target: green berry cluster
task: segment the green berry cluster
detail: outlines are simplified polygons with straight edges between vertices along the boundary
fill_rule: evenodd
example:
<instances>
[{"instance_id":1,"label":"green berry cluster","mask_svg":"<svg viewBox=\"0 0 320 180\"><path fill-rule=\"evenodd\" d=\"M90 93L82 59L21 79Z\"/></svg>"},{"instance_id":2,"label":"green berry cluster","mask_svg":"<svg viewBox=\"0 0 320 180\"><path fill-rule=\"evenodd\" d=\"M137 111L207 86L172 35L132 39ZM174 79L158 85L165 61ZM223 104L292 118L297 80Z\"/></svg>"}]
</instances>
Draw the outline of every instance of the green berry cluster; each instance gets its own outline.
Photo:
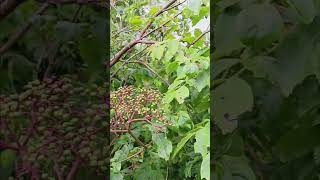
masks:
<instances>
[{"instance_id":1,"label":"green berry cluster","mask_svg":"<svg viewBox=\"0 0 320 180\"><path fill-rule=\"evenodd\" d=\"M109 138L106 129L108 126L105 98L107 83L102 86L94 85L87 85L78 81L72 77L67 76L62 78L49 78L42 81L34 81L27 84L22 93L8 96L0 96L0 149L10 149L18 155L14 177L33 177L41 179L60 179L58 178L66 179L70 174L73 168L79 169L84 167L90 169L98 174L102 174L108 167L108 150Z\"/></svg>"},{"instance_id":2,"label":"green berry cluster","mask_svg":"<svg viewBox=\"0 0 320 180\"><path fill-rule=\"evenodd\" d=\"M152 123L158 123L164 125L170 125L170 122L164 118L164 112L161 106L161 101L162 97L161 93L157 90L150 89L144 88L136 88L132 86L128 86L124 87L120 87L117 91L111 92L110 96L111 114L111 121L110 125L111 131L117 132L127 131L129 127L129 123L130 123L136 120L143 120Z\"/></svg>"}]
</instances>

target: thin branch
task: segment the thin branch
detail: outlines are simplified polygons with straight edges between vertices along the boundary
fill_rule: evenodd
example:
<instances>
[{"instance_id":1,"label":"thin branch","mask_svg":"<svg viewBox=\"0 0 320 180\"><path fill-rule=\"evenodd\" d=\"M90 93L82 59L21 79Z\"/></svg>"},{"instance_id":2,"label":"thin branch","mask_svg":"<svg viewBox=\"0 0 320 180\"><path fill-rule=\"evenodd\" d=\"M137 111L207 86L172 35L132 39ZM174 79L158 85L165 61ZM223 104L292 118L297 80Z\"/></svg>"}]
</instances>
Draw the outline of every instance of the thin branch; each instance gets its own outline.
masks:
<instances>
[{"instance_id":1,"label":"thin branch","mask_svg":"<svg viewBox=\"0 0 320 180\"><path fill-rule=\"evenodd\" d=\"M81 159L79 155L74 162L73 161L72 167L70 171L67 176L66 180L70 180L74 179L74 177L78 168L79 168L81 161Z\"/></svg>"},{"instance_id":2,"label":"thin branch","mask_svg":"<svg viewBox=\"0 0 320 180\"><path fill-rule=\"evenodd\" d=\"M144 38L148 36L156 31L160 29L166 25L170 22L172 22L172 20L181 14L182 14L182 11L181 11L178 13L172 18L160 25L158 28L154 29L151 31L145 34L143 37Z\"/></svg>"},{"instance_id":3,"label":"thin branch","mask_svg":"<svg viewBox=\"0 0 320 180\"><path fill-rule=\"evenodd\" d=\"M6 17L16 8L23 2L25 1L23 0L5 0L0 3L0 21Z\"/></svg>"},{"instance_id":4,"label":"thin branch","mask_svg":"<svg viewBox=\"0 0 320 180\"><path fill-rule=\"evenodd\" d=\"M206 34L210 32L210 30L207 30L204 32L193 41L188 45L186 47L188 48L195 44L197 42Z\"/></svg>"},{"instance_id":5,"label":"thin branch","mask_svg":"<svg viewBox=\"0 0 320 180\"><path fill-rule=\"evenodd\" d=\"M30 18L27 24L24 26L8 40L6 44L3 45L0 49L0 55L2 55L9 49L29 30L33 24L33 18ZM35 14L33 17L39 15L41 15L48 9L49 5L48 3L44 3Z\"/></svg>"},{"instance_id":6,"label":"thin branch","mask_svg":"<svg viewBox=\"0 0 320 180\"><path fill-rule=\"evenodd\" d=\"M139 40L138 43L145 44L153 44L157 43L157 41L145 40Z\"/></svg>"},{"instance_id":7,"label":"thin branch","mask_svg":"<svg viewBox=\"0 0 320 180\"><path fill-rule=\"evenodd\" d=\"M177 7L182 4L186 2L186 0L185 0L181 2L180 2L177 4L171 7L166 9L166 11L168 11L176 7Z\"/></svg>"},{"instance_id":8,"label":"thin branch","mask_svg":"<svg viewBox=\"0 0 320 180\"><path fill-rule=\"evenodd\" d=\"M138 41L143 39L143 37L153 22L153 20L152 20L147 23L147 24L140 33L140 35L136 38L132 40L124 47L117 53L115 55L110 61L110 67L111 67L119 61L123 55L127 52L138 43ZM171 0L171 1L156 13L153 17L154 18L158 16L164 12L174 3L178 0Z\"/></svg>"},{"instance_id":9,"label":"thin branch","mask_svg":"<svg viewBox=\"0 0 320 180\"><path fill-rule=\"evenodd\" d=\"M154 70L147 64L141 61L131 61L127 63L135 63L140 64L144 66L155 75L165 84L168 86L170 85L169 82L164 79Z\"/></svg>"},{"instance_id":10,"label":"thin branch","mask_svg":"<svg viewBox=\"0 0 320 180\"><path fill-rule=\"evenodd\" d=\"M126 64L133 58L145 51L149 46L146 47L140 51L130 57L124 62L122 64L111 76L110 79L112 79L124 66Z\"/></svg>"}]
</instances>

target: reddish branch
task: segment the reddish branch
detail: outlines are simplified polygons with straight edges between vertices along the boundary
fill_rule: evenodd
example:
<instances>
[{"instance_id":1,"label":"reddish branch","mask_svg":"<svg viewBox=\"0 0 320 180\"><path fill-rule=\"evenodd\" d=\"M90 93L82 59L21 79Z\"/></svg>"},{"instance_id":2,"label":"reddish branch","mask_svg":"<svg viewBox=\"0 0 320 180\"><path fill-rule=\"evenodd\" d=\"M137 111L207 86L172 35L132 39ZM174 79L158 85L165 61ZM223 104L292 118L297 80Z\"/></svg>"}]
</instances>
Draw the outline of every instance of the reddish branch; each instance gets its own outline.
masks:
<instances>
[{"instance_id":1,"label":"reddish branch","mask_svg":"<svg viewBox=\"0 0 320 180\"><path fill-rule=\"evenodd\" d=\"M4 1L0 3L0 21L12 12L17 6L23 2L25 1L23 0L4 0Z\"/></svg>"},{"instance_id":2,"label":"reddish branch","mask_svg":"<svg viewBox=\"0 0 320 180\"><path fill-rule=\"evenodd\" d=\"M110 67L111 67L119 61L123 55L127 52L142 40L147 31L150 27L153 22L153 20L152 20L147 23L147 24L141 31L139 35L139 36L132 40L124 47L117 53L115 55L111 60L110 63ZM154 14L153 18L157 17L158 16L164 12L168 10L167 9L177 1L178 0L171 0L170 2L163 7L158 12Z\"/></svg>"},{"instance_id":3,"label":"reddish branch","mask_svg":"<svg viewBox=\"0 0 320 180\"><path fill-rule=\"evenodd\" d=\"M72 167L68 175L67 176L66 180L70 180L74 179L74 177L80 165L81 161L81 157L79 155L74 162L73 161Z\"/></svg>"},{"instance_id":4,"label":"reddish branch","mask_svg":"<svg viewBox=\"0 0 320 180\"><path fill-rule=\"evenodd\" d=\"M207 30L204 32L193 41L188 45L187 44L187 48L191 47L193 45L197 42L206 34L210 32L210 30Z\"/></svg>"}]
</instances>

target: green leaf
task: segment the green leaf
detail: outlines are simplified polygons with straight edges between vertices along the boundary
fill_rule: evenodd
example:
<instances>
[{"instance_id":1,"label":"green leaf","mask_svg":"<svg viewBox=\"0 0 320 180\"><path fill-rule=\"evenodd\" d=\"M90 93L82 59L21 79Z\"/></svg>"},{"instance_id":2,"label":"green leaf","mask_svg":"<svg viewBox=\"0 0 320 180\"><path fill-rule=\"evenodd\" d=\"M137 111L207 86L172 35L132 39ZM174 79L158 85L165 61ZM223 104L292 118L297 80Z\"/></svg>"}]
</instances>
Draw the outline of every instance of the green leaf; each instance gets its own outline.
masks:
<instances>
[{"instance_id":1,"label":"green leaf","mask_svg":"<svg viewBox=\"0 0 320 180\"><path fill-rule=\"evenodd\" d=\"M1 175L0 179L6 179L10 176L14 169L14 164L17 157L15 152L11 150L4 150L0 152L0 171Z\"/></svg>"},{"instance_id":2,"label":"green leaf","mask_svg":"<svg viewBox=\"0 0 320 180\"><path fill-rule=\"evenodd\" d=\"M242 0L224 0L217 3L217 4L221 9L222 10L223 10L240 2Z\"/></svg>"},{"instance_id":3,"label":"green leaf","mask_svg":"<svg viewBox=\"0 0 320 180\"><path fill-rule=\"evenodd\" d=\"M153 135L152 133L152 140L154 141L157 146L157 151L159 156L167 161L169 160L171 152L172 152L172 142L169 140L167 138L164 133L158 134L154 133Z\"/></svg>"},{"instance_id":4,"label":"green leaf","mask_svg":"<svg viewBox=\"0 0 320 180\"><path fill-rule=\"evenodd\" d=\"M201 164L200 175L201 173L201 179L211 180L210 179L210 153L207 153L203 160Z\"/></svg>"},{"instance_id":5,"label":"green leaf","mask_svg":"<svg viewBox=\"0 0 320 180\"><path fill-rule=\"evenodd\" d=\"M185 86L181 86L180 88L176 90L175 97L175 99L180 103L178 104L182 104L184 102L185 98L189 97L189 89Z\"/></svg>"},{"instance_id":6,"label":"green leaf","mask_svg":"<svg viewBox=\"0 0 320 180\"><path fill-rule=\"evenodd\" d=\"M185 135L179 142L174 150L172 155L171 158L172 159L176 158L175 157L182 148L189 140L191 138L196 134L199 129L204 128L200 126L198 127L196 127L192 130L185 134Z\"/></svg>"},{"instance_id":7,"label":"green leaf","mask_svg":"<svg viewBox=\"0 0 320 180\"><path fill-rule=\"evenodd\" d=\"M266 78L271 80L272 79L271 76L274 72L273 69L275 62L276 64L276 59L272 57L266 56L255 56L257 57L250 58L242 62L247 69L253 72L255 77L260 78Z\"/></svg>"},{"instance_id":8,"label":"green leaf","mask_svg":"<svg viewBox=\"0 0 320 180\"><path fill-rule=\"evenodd\" d=\"M308 24L312 22L316 14L316 7L313 0L288 0L289 3L291 7L295 13L299 18L302 22Z\"/></svg>"},{"instance_id":9,"label":"green leaf","mask_svg":"<svg viewBox=\"0 0 320 180\"><path fill-rule=\"evenodd\" d=\"M217 55L215 56L223 56L228 55L234 51L243 48L244 46L240 39L240 35L237 29L239 28L236 23L236 17L237 16L224 13L220 15L219 16L216 23L215 34L214 38L215 38L216 53Z\"/></svg>"},{"instance_id":10,"label":"green leaf","mask_svg":"<svg viewBox=\"0 0 320 180\"><path fill-rule=\"evenodd\" d=\"M320 43L315 40L318 36L320 31L320 21L318 20L307 26L303 26L299 27L296 31L288 35L274 53L275 55L274 57L278 60L270 71L271 72L270 76L273 81L277 82L285 96L289 96L294 88L297 84L302 82L307 76L312 75L316 75L319 80L320 78Z\"/></svg>"},{"instance_id":11,"label":"green leaf","mask_svg":"<svg viewBox=\"0 0 320 180\"><path fill-rule=\"evenodd\" d=\"M152 47L151 56L153 60L160 60L162 57L165 49L165 45L159 44L155 44L153 48Z\"/></svg>"},{"instance_id":12,"label":"green leaf","mask_svg":"<svg viewBox=\"0 0 320 180\"><path fill-rule=\"evenodd\" d=\"M201 0L189 0L188 4L188 8L193 11L194 15L198 15L199 13L202 2Z\"/></svg>"},{"instance_id":13,"label":"green leaf","mask_svg":"<svg viewBox=\"0 0 320 180\"><path fill-rule=\"evenodd\" d=\"M263 48L270 46L272 42L279 40L281 34L284 27L283 24L282 19L279 13L275 8L275 7L269 4L265 3L266 4L254 4L249 6L242 11L240 13L237 18L237 28L239 32L241 39L243 43L252 47L256 49Z\"/></svg>"},{"instance_id":14,"label":"green leaf","mask_svg":"<svg viewBox=\"0 0 320 180\"><path fill-rule=\"evenodd\" d=\"M210 84L210 76L208 71L204 71L202 72L196 77L195 84L194 84L196 89L198 90L199 93L203 88L205 88L207 85L209 88Z\"/></svg>"},{"instance_id":15,"label":"green leaf","mask_svg":"<svg viewBox=\"0 0 320 180\"><path fill-rule=\"evenodd\" d=\"M171 40L169 40L168 43L168 47L165 57L166 60L169 60L175 55L179 48L179 42L175 39Z\"/></svg>"},{"instance_id":16,"label":"green leaf","mask_svg":"<svg viewBox=\"0 0 320 180\"><path fill-rule=\"evenodd\" d=\"M215 117L214 119L218 126L222 129L223 133L228 133L233 131L237 126L237 119L239 115L243 113L252 109L253 103L253 97L251 89L247 82L241 79L236 77L229 79L224 83L216 88L213 92L214 96L213 97L213 109L213 113ZM236 94L235 92L236 89Z\"/></svg>"},{"instance_id":17,"label":"green leaf","mask_svg":"<svg viewBox=\"0 0 320 180\"><path fill-rule=\"evenodd\" d=\"M65 41L67 41L75 37L80 33L81 29L80 25L79 24L66 21L58 21L55 27L58 35L57 36L58 39Z\"/></svg>"},{"instance_id":18,"label":"green leaf","mask_svg":"<svg viewBox=\"0 0 320 180\"><path fill-rule=\"evenodd\" d=\"M208 152L208 147L210 147L210 123L207 123L205 127L196 132L196 133L195 137L196 141L194 144L194 149L195 153L200 153L202 156L204 158Z\"/></svg>"},{"instance_id":19,"label":"green leaf","mask_svg":"<svg viewBox=\"0 0 320 180\"><path fill-rule=\"evenodd\" d=\"M130 24L136 26L142 24L143 21L142 20L140 16L135 16L131 18L130 17L129 22Z\"/></svg>"},{"instance_id":20,"label":"green leaf","mask_svg":"<svg viewBox=\"0 0 320 180\"><path fill-rule=\"evenodd\" d=\"M221 158L220 162L221 161L223 168L223 172L221 173L223 178L220 179L226 179L224 180L230 179L237 179L256 180L255 174L254 173L249 165L248 160L241 156L237 157L235 156L231 156L225 155Z\"/></svg>"},{"instance_id":21,"label":"green leaf","mask_svg":"<svg viewBox=\"0 0 320 180\"><path fill-rule=\"evenodd\" d=\"M123 180L124 177L123 176L121 173L117 173L111 172L110 175L110 180Z\"/></svg>"},{"instance_id":22,"label":"green leaf","mask_svg":"<svg viewBox=\"0 0 320 180\"><path fill-rule=\"evenodd\" d=\"M274 148L275 152L278 156L283 162L287 162L294 159L299 158L309 153L311 153L316 146L320 145L320 143L317 139L317 137L320 137L320 128L318 127L310 127L308 128L304 127L303 127L291 130L286 133L279 139Z\"/></svg>"},{"instance_id":23,"label":"green leaf","mask_svg":"<svg viewBox=\"0 0 320 180\"><path fill-rule=\"evenodd\" d=\"M223 72L239 62L240 62L240 59L232 58L227 58L225 59L220 59L216 61L213 62L213 66L215 70L211 73L213 73L213 78L215 78Z\"/></svg>"},{"instance_id":24,"label":"green leaf","mask_svg":"<svg viewBox=\"0 0 320 180\"><path fill-rule=\"evenodd\" d=\"M94 36L90 36L88 37L84 37L80 39L79 45L80 55L88 66L92 73L94 73L98 70L96 69L101 69L105 56L105 51L103 43L104 42Z\"/></svg>"}]
</instances>

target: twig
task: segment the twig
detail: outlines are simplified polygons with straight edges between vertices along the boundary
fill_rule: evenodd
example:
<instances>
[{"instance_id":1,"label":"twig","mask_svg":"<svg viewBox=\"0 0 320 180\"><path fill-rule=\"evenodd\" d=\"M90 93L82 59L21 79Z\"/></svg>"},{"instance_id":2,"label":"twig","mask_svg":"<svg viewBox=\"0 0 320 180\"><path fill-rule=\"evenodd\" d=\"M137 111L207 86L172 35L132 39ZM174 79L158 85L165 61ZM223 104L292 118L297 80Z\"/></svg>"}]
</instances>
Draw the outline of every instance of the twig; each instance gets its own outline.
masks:
<instances>
[{"instance_id":1,"label":"twig","mask_svg":"<svg viewBox=\"0 0 320 180\"><path fill-rule=\"evenodd\" d=\"M130 57L124 62L122 64L111 76L110 79L112 79L115 75L116 74L120 71L118 70L121 70L124 65L126 64L133 58L145 51L149 46L146 47L140 51Z\"/></svg>"},{"instance_id":2,"label":"twig","mask_svg":"<svg viewBox=\"0 0 320 180\"><path fill-rule=\"evenodd\" d=\"M185 2L187 1L185 0L181 2L180 2L177 4L171 7L166 9L166 11L168 11L184 3Z\"/></svg>"},{"instance_id":3,"label":"twig","mask_svg":"<svg viewBox=\"0 0 320 180\"><path fill-rule=\"evenodd\" d=\"M140 64L144 66L155 75L165 84L168 86L170 85L169 82L164 79L154 70L147 64L141 61L131 61L127 63L135 63Z\"/></svg>"},{"instance_id":4,"label":"twig","mask_svg":"<svg viewBox=\"0 0 320 180\"><path fill-rule=\"evenodd\" d=\"M140 35L134 39L132 40L124 47L117 53L115 55L110 61L110 67L111 67L119 61L123 55L127 52L133 47L141 40L143 39L143 37L153 22L153 20L152 20L147 23L147 24L140 33ZM156 13L153 17L154 18L158 16L164 12L174 3L178 0L171 0L171 1Z\"/></svg>"},{"instance_id":5,"label":"twig","mask_svg":"<svg viewBox=\"0 0 320 180\"><path fill-rule=\"evenodd\" d=\"M25 24L25 26L16 33L8 40L6 44L3 45L0 49L0 55L2 55L18 41L31 27L33 24L33 18L30 18L27 24ZM48 9L49 5L48 3L44 3L39 9L33 16L41 15Z\"/></svg>"},{"instance_id":6,"label":"twig","mask_svg":"<svg viewBox=\"0 0 320 180\"><path fill-rule=\"evenodd\" d=\"M180 15L181 13L182 15L182 11L181 11L178 13L170 19L162 24L158 27L155 29L154 29L151 31L145 34L143 37L144 38L148 36L154 32L160 29L166 25L170 22L172 22L172 18L173 19Z\"/></svg>"},{"instance_id":7,"label":"twig","mask_svg":"<svg viewBox=\"0 0 320 180\"><path fill-rule=\"evenodd\" d=\"M13 10L23 2L25 1L23 0L5 0L0 3L0 21L10 14Z\"/></svg>"},{"instance_id":8,"label":"twig","mask_svg":"<svg viewBox=\"0 0 320 180\"><path fill-rule=\"evenodd\" d=\"M210 32L210 30L207 30L204 32L193 41L188 45L186 47L188 48L195 44L197 42L206 34Z\"/></svg>"},{"instance_id":9,"label":"twig","mask_svg":"<svg viewBox=\"0 0 320 180\"><path fill-rule=\"evenodd\" d=\"M66 180L72 180L74 177L78 168L79 168L81 161L81 157L79 156L77 156L76 160L73 162L72 167L70 171L67 176Z\"/></svg>"}]
</instances>

